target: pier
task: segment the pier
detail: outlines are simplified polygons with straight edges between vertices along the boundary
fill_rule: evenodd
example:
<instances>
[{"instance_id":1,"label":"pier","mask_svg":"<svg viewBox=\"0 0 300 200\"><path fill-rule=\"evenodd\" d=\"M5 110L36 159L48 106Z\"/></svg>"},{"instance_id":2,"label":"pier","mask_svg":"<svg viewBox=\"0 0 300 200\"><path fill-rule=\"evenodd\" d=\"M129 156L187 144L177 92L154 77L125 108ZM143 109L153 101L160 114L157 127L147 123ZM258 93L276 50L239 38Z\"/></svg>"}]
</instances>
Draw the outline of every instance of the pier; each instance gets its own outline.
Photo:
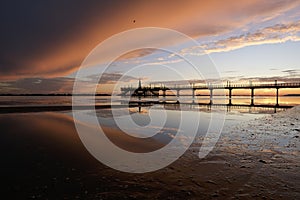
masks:
<instances>
[{"instance_id":1,"label":"pier","mask_svg":"<svg viewBox=\"0 0 300 200\"><path fill-rule=\"evenodd\" d=\"M251 107L255 104L254 100L255 94L255 89L274 89L276 92L276 106L279 106L279 90L285 88L300 88L300 82L282 83L278 83L276 79L273 83L269 83L253 84L251 82L248 84L233 84L229 82L226 84L201 84L179 85L175 85L171 88L161 84L159 85L161 86L153 85L142 86L141 82L140 80L137 88L131 87L121 87L121 95L124 96L128 95L133 96L143 97L150 96L167 96L167 91L175 91L178 98L180 95L180 91L186 91L188 90L192 92L193 99L196 95L196 91L208 90L210 95L210 103L208 104L213 104L213 98L215 90L228 90L228 95L229 101L228 105L232 105L232 92L237 89L250 90L251 92L250 96L251 98Z\"/></svg>"}]
</instances>

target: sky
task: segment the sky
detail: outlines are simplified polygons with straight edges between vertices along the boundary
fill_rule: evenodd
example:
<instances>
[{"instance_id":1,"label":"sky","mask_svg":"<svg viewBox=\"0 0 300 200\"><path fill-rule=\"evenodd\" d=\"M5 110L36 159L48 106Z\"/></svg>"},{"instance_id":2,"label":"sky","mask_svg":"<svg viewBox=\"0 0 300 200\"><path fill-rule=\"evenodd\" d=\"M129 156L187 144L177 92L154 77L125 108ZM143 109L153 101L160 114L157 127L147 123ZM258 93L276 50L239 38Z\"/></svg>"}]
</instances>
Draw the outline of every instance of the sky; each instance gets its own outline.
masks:
<instances>
[{"instance_id":1,"label":"sky","mask_svg":"<svg viewBox=\"0 0 300 200\"><path fill-rule=\"evenodd\" d=\"M224 81L243 82L255 81L262 82L278 80L283 82L300 81L300 16L300 0L241 0L181 1L175 0L157 1L140 1L136 0L120 1L79 0L41 1L4 1L0 1L0 23L1 27L0 38L0 93L68 93L72 92L74 77L85 59L96 46L114 35L134 28L155 27L172 29L180 32L196 40L199 44L194 46L188 45L183 41L172 42L176 47L180 55L185 55L199 57L203 56L203 51L210 58ZM191 79L199 79L183 63L182 59L169 53L155 49L140 49L121 56L113 62L111 69L104 73L101 88L102 92L109 92L115 83L122 77L122 84L136 84L139 77L149 82L174 81L175 77L170 75L162 65L181 70ZM135 41L123 40L119 43L110 46L106 52L114 52L123 46L130 47L135 42L143 39L143 35L135 35ZM122 76L127 71L140 64L147 65L147 69ZM155 38L162 47L170 47L170 37ZM108 63L105 57L100 55L95 66L100 69Z\"/></svg>"}]
</instances>

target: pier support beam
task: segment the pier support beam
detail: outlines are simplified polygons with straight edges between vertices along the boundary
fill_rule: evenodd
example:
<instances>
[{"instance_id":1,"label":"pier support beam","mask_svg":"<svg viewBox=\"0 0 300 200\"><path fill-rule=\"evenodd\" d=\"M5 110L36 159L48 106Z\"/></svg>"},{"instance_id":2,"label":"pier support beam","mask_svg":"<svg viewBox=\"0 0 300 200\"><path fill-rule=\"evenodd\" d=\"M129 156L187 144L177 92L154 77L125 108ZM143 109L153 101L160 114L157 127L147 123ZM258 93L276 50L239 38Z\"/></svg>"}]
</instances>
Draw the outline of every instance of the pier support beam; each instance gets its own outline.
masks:
<instances>
[{"instance_id":1,"label":"pier support beam","mask_svg":"<svg viewBox=\"0 0 300 200\"><path fill-rule=\"evenodd\" d=\"M213 103L213 90L214 89L210 88L210 103L208 103L212 105Z\"/></svg>"},{"instance_id":2,"label":"pier support beam","mask_svg":"<svg viewBox=\"0 0 300 200\"><path fill-rule=\"evenodd\" d=\"M177 90L177 96L178 98L180 94L180 90Z\"/></svg>"},{"instance_id":3,"label":"pier support beam","mask_svg":"<svg viewBox=\"0 0 300 200\"><path fill-rule=\"evenodd\" d=\"M276 106L279 106L279 88L276 88Z\"/></svg>"},{"instance_id":4,"label":"pier support beam","mask_svg":"<svg viewBox=\"0 0 300 200\"><path fill-rule=\"evenodd\" d=\"M192 98L196 97L195 96L195 89L192 89Z\"/></svg>"},{"instance_id":5,"label":"pier support beam","mask_svg":"<svg viewBox=\"0 0 300 200\"><path fill-rule=\"evenodd\" d=\"M229 105L232 105L232 88L229 88Z\"/></svg>"},{"instance_id":6,"label":"pier support beam","mask_svg":"<svg viewBox=\"0 0 300 200\"><path fill-rule=\"evenodd\" d=\"M277 80L275 80L276 92L276 106L279 106L279 88L277 86Z\"/></svg>"},{"instance_id":7,"label":"pier support beam","mask_svg":"<svg viewBox=\"0 0 300 200\"><path fill-rule=\"evenodd\" d=\"M166 95L166 90L163 90L163 97L167 96Z\"/></svg>"},{"instance_id":8,"label":"pier support beam","mask_svg":"<svg viewBox=\"0 0 300 200\"><path fill-rule=\"evenodd\" d=\"M254 105L254 88L251 88L251 105Z\"/></svg>"}]
</instances>

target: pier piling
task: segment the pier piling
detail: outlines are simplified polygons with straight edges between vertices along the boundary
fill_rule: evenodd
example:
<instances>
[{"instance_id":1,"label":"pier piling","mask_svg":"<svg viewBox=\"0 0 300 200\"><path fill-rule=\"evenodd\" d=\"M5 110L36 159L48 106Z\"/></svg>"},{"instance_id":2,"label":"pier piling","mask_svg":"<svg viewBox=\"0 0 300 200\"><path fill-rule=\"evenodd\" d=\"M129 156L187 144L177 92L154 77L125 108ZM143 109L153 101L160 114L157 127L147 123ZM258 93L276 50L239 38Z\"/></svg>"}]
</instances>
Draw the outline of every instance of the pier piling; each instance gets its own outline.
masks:
<instances>
[{"instance_id":1,"label":"pier piling","mask_svg":"<svg viewBox=\"0 0 300 200\"><path fill-rule=\"evenodd\" d=\"M251 88L251 105L254 105L254 88Z\"/></svg>"}]
</instances>

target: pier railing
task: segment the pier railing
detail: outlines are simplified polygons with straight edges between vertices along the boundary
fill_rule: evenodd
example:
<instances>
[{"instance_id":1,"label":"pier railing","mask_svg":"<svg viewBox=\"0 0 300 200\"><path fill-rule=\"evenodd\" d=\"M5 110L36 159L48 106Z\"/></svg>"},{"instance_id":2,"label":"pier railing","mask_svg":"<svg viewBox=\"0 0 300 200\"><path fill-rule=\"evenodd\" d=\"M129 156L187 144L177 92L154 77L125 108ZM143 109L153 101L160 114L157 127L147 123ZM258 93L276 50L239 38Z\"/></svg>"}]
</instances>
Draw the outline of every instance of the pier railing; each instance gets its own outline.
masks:
<instances>
[{"instance_id":1,"label":"pier railing","mask_svg":"<svg viewBox=\"0 0 300 200\"><path fill-rule=\"evenodd\" d=\"M203 89L240 89L261 88L300 88L300 82L293 82L291 83L271 83L251 84L231 84L233 83L227 84L202 84L178 85L172 85L174 86L168 85L169 86L163 85L159 85L161 86L155 85L149 85L141 87L141 89L146 90L166 90L170 89L175 90L183 90L194 89L198 90ZM126 91L132 89L138 89L131 86L127 86L125 87L121 87L121 91Z\"/></svg>"}]
</instances>

